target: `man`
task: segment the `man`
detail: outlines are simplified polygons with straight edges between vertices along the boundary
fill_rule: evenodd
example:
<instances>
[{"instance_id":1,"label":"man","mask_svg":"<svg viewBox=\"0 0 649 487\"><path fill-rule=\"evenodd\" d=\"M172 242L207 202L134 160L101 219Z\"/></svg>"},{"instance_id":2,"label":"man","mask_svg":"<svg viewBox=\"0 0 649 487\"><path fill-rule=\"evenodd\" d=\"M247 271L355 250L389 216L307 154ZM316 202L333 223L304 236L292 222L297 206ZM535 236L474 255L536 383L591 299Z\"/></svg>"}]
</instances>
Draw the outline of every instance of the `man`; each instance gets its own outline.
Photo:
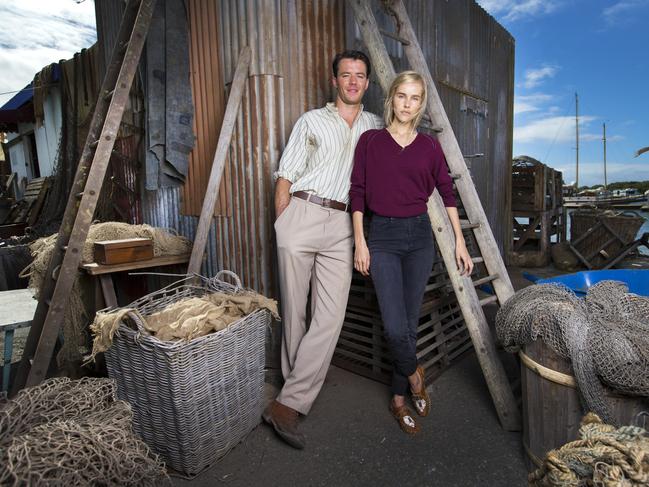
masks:
<instances>
[{"instance_id":1,"label":"man","mask_svg":"<svg viewBox=\"0 0 649 487\"><path fill-rule=\"evenodd\" d=\"M343 322L351 279L353 259L353 234L348 202L348 197L354 152L357 140L364 131L383 126L380 118L362 109L361 100L369 85L370 61L361 51L344 51L334 57L332 83L337 91L336 100L322 108L309 111L300 117L294 127L276 173L275 207L277 218L275 222L284 331L281 362L285 383L277 398L264 410L263 417L287 443L296 448L304 448L305 440L297 428L298 414L307 415L323 384ZM311 320L307 331L306 310L309 284L311 288Z\"/></svg>"}]
</instances>

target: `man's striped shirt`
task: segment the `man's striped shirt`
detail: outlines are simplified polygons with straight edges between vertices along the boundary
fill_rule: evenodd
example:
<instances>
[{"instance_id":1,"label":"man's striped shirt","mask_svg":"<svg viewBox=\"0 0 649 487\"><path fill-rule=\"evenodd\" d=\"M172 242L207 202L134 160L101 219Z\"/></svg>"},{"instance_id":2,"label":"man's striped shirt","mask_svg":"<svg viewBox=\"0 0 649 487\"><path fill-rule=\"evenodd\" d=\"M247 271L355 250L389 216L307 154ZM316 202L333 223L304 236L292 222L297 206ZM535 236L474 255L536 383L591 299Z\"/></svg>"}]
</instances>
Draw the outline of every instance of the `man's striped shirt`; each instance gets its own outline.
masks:
<instances>
[{"instance_id":1,"label":"man's striped shirt","mask_svg":"<svg viewBox=\"0 0 649 487\"><path fill-rule=\"evenodd\" d=\"M365 112L362 107L351 128L339 114L334 103L328 103L325 107L312 110L302 115L296 123L280 161L279 169L275 174L275 178L281 177L292 182L290 192L307 191L322 197L345 203L349 201L350 178L352 170L355 147L360 136L364 131L383 127L383 122L379 117L369 112Z\"/></svg>"}]
</instances>

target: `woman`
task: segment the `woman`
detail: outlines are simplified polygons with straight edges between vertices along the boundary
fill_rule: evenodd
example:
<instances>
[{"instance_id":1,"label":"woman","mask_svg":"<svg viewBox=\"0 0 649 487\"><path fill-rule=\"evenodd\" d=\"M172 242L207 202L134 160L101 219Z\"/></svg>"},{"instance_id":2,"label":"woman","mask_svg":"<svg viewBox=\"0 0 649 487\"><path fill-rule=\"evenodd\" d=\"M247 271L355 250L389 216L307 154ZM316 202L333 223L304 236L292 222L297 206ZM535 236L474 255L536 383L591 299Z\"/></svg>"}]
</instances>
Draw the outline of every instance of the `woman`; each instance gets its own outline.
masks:
<instances>
[{"instance_id":1,"label":"woman","mask_svg":"<svg viewBox=\"0 0 649 487\"><path fill-rule=\"evenodd\" d=\"M423 77L414 71L407 71L398 75L392 83L384 106L385 129L367 131L360 138L357 145L351 183L350 196L355 242L354 266L363 276L371 275L379 303L386 337L393 358L392 395L390 410L405 432L413 434L420 429L404 402L409 389L415 410L419 416L426 416L430 409L430 399L426 391L423 367L417 367L416 346L418 319L426 283L431 273L435 254L435 249L431 225L427 212L427 201L435 188L439 191L455 234L457 266L462 274L470 274L474 267L467 250L461 229L450 177L441 147L436 139L416 131L426 105L427 90ZM373 213L367 243L363 231L363 218L366 211Z\"/></svg>"}]
</instances>

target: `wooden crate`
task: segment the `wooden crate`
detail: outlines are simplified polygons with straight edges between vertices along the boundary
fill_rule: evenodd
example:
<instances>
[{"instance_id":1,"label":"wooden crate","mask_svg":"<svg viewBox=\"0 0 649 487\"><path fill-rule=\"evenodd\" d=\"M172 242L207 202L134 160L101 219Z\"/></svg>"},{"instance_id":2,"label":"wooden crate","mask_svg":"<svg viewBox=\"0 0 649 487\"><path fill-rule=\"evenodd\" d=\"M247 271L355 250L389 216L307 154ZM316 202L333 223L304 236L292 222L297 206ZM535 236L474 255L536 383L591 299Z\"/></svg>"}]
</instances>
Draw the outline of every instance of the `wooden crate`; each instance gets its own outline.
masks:
<instances>
[{"instance_id":1,"label":"wooden crate","mask_svg":"<svg viewBox=\"0 0 649 487\"><path fill-rule=\"evenodd\" d=\"M644 217L626 215L607 210L591 209L587 210L577 210L571 213L571 234L569 246L572 251L583 264L589 269L609 268L636 238L637 233L645 221Z\"/></svg>"},{"instance_id":2,"label":"wooden crate","mask_svg":"<svg viewBox=\"0 0 649 487\"><path fill-rule=\"evenodd\" d=\"M525 266L544 266L550 263L550 242L552 237L556 235L556 243L565 240L565 217L563 207L562 184L562 173L546 166L533 158L522 156L514 160L512 167L512 222L513 228L508 255L508 263L512 265Z\"/></svg>"},{"instance_id":3,"label":"wooden crate","mask_svg":"<svg viewBox=\"0 0 649 487\"><path fill-rule=\"evenodd\" d=\"M384 337L381 317L377 299L371 279L354 272L344 323L333 359L335 365L367 377L390 384L392 370L390 354ZM442 262L437 262L434 267L426 287L419 319L417 345L417 359L426 371L427 384L431 382L458 357L472 346L461 312Z\"/></svg>"},{"instance_id":4,"label":"wooden crate","mask_svg":"<svg viewBox=\"0 0 649 487\"><path fill-rule=\"evenodd\" d=\"M94 242L94 259L96 263L104 265L112 265L140 261L149 260L154 257L152 240L148 238L132 238L128 239L103 241Z\"/></svg>"}]
</instances>

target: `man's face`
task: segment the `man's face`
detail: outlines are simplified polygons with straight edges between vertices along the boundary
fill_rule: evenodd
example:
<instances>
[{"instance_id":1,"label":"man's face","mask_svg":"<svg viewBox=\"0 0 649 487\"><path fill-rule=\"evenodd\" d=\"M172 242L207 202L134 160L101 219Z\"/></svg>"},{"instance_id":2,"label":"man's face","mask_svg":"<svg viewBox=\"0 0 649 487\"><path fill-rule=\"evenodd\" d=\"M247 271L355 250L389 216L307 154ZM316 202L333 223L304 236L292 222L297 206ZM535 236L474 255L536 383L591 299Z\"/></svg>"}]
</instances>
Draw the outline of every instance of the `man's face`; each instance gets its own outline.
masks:
<instances>
[{"instance_id":1,"label":"man's face","mask_svg":"<svg viewBox=\"0 0 649 487\"><path fill-rule=\"evenodd\" d=\"M356 105L360 104L364 94L369 85L369 80L367 76L367 68L364 61L344 58L339 63L337 76L332 78L333 85L337 90L337 97L344 103L350 105Z\"/></svg>"}]
</instances>

